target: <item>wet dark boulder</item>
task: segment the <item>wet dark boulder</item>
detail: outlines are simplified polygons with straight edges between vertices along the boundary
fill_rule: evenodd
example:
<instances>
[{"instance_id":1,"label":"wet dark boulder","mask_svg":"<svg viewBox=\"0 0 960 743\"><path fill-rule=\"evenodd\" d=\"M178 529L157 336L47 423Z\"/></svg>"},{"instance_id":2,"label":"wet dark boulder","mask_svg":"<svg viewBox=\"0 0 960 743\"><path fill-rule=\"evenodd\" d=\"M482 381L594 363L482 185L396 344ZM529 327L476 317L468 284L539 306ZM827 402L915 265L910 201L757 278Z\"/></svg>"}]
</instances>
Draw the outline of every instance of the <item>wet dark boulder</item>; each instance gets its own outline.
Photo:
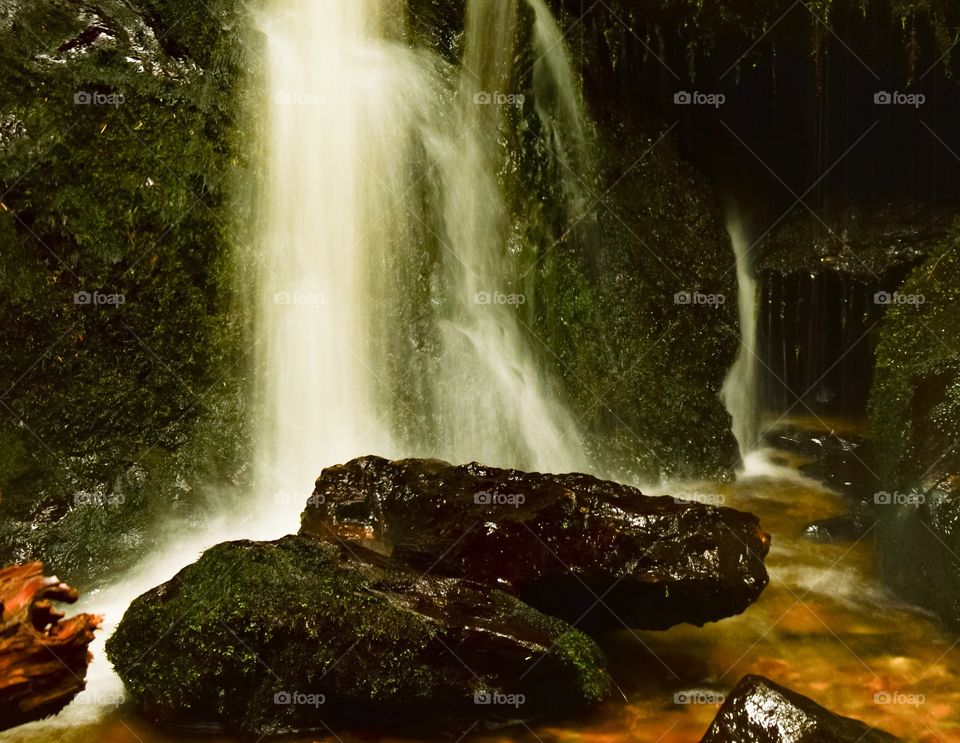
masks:
<instances>
[{"instance_id":1,"label":"wet dark boulder","mask_svg":"<svg viewBox=\"0 0 960 743\"><path fill-rule=\"evenodd\" d=\"M660 630L682 622L698 625L740 613L760 595L768 580L763 562L770 540L752 514L664 497L647 497L635 488L580 474L557 475L519 472L473 464L454 466L438 460L411 459L393 462L369 455L323 471L302 518L301 535L359 544L390 556L419 570L466 578L511 592L534 607L593 633L631 628Z\"/></svg>"},{"instance_id":2,"label":"wet dark boulder","mask_svg":"<svg viewBox=\"0 0 960 743\"><path fill-rule=\"evenodd\" d=\"M291 535L275 542L230 542L214 547L168 582L140 596L131 605L107 645L107 654L128 690L150 720L181 730L221 730L258 736L358 725L462 733L479 721L497 723L580 709L605 697L612 687L600 650L589 638L557 619L545 616L505 593L457 579L434 576L400 566L382 555Z\"/></svg>"},{"instance_id":3,"label":"wet dark boulder","mask_svg":"<svg viewBox=\"0 0 960 743\"><path fill-rule=\"evenodd\" d=\"M871 399L871 425L875 435L875 466L885 492L877 494L877 512L880 520L876 536L884 579L906 599L933 610L956 632L960 632L960 489L960 362L954 349L960 333L960 312L956 311L960 291L960 258L955 247L960 238L960 221L956 222L945 240L923 265L914 270L899 289L901 297L923 299L922 304L894 304L887 309L880 329Z\"/></svg>"},{"instance_id":4,"label":"wet dark boulder","mask_svg":"<svg viewBox=\"0 0 960 743\"><path fill-rule=\"evenodd\" d=\"M883 503L877 506L879 517L877 534L883 579L906 599L933 610L954 633L960 633L960 510L960 476L951 476L943 479L925 490L912 490L907 492L883 493Z\"/></svg>"},{"instance_id":5,"label":"wet dark boulder","mask_svg":"<svg viewBox=\"0 0 960 743\"><path fill-rule=\"evenodd\" d=\"M810 699L759 676L749 675L741 680L725 701L701 743L890 743L899 739L856 720L838 716Z\"/></svg>"}]
</instances>

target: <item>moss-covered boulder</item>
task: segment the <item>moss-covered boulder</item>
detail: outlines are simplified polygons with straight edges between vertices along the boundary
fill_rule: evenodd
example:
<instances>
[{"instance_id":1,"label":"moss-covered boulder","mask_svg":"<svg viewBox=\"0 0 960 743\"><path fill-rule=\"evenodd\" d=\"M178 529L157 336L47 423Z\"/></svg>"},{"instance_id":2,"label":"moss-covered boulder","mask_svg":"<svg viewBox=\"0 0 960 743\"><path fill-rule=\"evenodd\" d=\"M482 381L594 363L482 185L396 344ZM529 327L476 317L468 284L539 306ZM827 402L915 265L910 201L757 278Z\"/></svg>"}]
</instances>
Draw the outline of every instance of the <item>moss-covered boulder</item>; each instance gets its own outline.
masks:
<instances>
[{"instance_id":1,"label":"moss-covered boulder","mask_svg":"<svg viewBox=\"0 0 960 743\"><path fill-rule=\"evenodd\" d=\"M886 490L878 496L877 510L880 515L878 542L884 575L903 595L934 610L956 630L960 630L960 413L960 357L957 350L960 327L960 260L956 248L960 226L958 222L938 250L908 276L897 295L918 301L892 303L883 320L871 401L871 416L876 442L876 467Z\"/></svg>"},{"instance_id":2,"label":"moss-covered boulder","mask_svg":"<svg viewBox=\"0 0 960 743\"><path fill-rule=\"evenodd\" d=\"M323 729L327 726L358 725L444 730L460 734L477 721L497 722L574 711L604 698L612 688L601 652L587 637L558 620L543 615L501 591L488 591L468 582L413 571L374 553L291 536L271 543L238 542L219 544L168 582L135 599L107 645L108 656L129 690L148 716L162 725L184 728L218 728L254 735Z\"/></svg>"},{"instance_id":3,"label":"moss-covered boulder","mask_svg":"<svg viewBox=\"0 0 960 743\"><path fill-rule=\"evenodd\" d=\"M651 123L631 126L619 122L601 127L595 209L556 249L545 255L541 265L542 292L551 299L541 307L540 332L550 343L552 360L565 384L570 401L591 435L587 444L593 457L623 480L642 480L665 476L715 476L730 469L738 457L730 419L719 397L725 375L733 362L739 340L733 251L719 208L703 176L680 156L673 134ZM712 303L683 302L683 296L719 297Z\"/></svg>"}]
</instances>

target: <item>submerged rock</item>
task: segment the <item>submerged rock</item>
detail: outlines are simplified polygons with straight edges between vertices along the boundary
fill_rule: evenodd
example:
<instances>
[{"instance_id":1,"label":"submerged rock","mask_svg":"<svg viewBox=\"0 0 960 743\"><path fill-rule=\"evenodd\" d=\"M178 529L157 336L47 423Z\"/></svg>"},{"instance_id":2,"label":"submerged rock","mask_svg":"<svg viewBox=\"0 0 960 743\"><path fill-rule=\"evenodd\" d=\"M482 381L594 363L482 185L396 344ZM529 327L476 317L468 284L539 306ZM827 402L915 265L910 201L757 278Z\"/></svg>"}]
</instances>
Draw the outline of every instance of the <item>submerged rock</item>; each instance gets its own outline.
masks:
<instances>
[{"instance_id":1,"label":"submerged rock","mask_svg":"<svg viewBox=\"0 0 960 743\"><path fill-rule=\"evenodd\" d=\"M339 723L440 729L460 734L477 721L505 721L579 709L606 696L612 686L600 651L590 639L559 620L545 616L502 591L488 590L462 580L421 575L372 552L292 536L271 543L234 542L217 545L166 583L135 599L107 644L107 654L127 688L149 717L162 725L188 729L222 729L256 736L321 729Z\"/></svg>"},{"instance_id":2,"label":"submerged rock","mask_svg":"<svg viewBox=\"0 0 960 743\"><path fill-rule=\"evenodd\" d=\"M876 518L865 514L850 514L842 516L834 517L815 521L807 525L803 532L804 538L812 541L831 544L857 542L863 538L872 530L876 523Z\"/></svg>"},{"instance_id":3,"label":"submerged rock","mask_svg":"<svg viewBox=\"0 0 960 743\"><path fill-rule=\"evenodd\" d=\"M760 676L748 675L741 680L727 698L703 739L700 743L888 743L899 740L893 736L853 719L838 716L812 700Z\"/></svg>"},{"instance_id":4,"label":"submerged rock","mask_svg":"<svg viewBox=\"0 0 960 743\"><path fill-rule=\"evenodd\" d=\"M589 631L666 628L684 622L699 625L740 613L758 597L769 581L763 563L770 541L752 514L664 497L647 497L635 488L580 474L556 475L520 472L472 464L456 466L437 460L412 459L393 462L370 455L323 471L302 518L301 535L360 544L424 571L467 578L514 593L530 605Z\"/></svg>"}]
</instances>

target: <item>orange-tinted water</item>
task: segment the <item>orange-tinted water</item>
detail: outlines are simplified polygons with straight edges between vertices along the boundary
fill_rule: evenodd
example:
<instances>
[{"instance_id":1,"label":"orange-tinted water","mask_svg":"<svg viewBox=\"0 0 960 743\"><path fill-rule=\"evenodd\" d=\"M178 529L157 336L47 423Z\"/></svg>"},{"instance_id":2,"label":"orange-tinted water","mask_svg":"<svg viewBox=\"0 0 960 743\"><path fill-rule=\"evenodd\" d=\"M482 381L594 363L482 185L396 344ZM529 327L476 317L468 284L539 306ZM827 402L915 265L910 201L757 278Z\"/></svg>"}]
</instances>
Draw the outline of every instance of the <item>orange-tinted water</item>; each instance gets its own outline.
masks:
<instances>
[{"instance_id":1,"label":"orange-tinted water","mask_svg":"<svg viewBox=\"0 0 960 743\"><path fill-rule=\"evenodd\" d=\"M691 489L714 498L721 494L727 505L756 513L774 541L767 563L772 581L757 603L741 615L701 628L682 626L663 632L622 633L603 642L615 674L627 698L579 719L522 725L493 734L465 726L463 742L602 743L631 740L640 743L692 743L701 739L718 708L714 703L677 704L676 694L696 690L723 695L746 673L759 673L814 699L838 713L860 719L911 741L960 741L960 638L951 637L934 619L913 608L898 603L875 579L872 534L853 545L814 544L799 537L805 523L845 512L840 497L786 470L779 476L750 478L727 484L706 484ZM90 727L57 732L56 737L33 724L7 734L11 740L33 743L57 738L108 743L168 743L194 739L160 732L139 718L133 709L124 707ZM422 740L369 734L358 736L340 732L301 740L381 743ZM231 739L197 738L212 743Z\"/></svg>"}]
</instances>

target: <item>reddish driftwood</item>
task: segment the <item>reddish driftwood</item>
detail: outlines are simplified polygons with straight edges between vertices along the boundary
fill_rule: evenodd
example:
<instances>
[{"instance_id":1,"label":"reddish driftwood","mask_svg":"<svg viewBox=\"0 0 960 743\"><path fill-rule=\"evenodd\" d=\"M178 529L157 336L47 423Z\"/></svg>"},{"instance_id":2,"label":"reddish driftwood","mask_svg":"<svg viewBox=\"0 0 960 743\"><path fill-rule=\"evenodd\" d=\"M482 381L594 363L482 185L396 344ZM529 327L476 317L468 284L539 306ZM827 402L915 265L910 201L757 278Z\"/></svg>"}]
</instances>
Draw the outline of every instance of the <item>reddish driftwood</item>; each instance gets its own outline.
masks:
<instances>
[{"instance_id":1,"label":"reddish driftwood","mask_svg":"<svg viewBox=\"0 0 960 743\"><path fill-rule=\"evenodd\" d=\"M0 568L0 731L57 713L84 689L87 666L92 657L87 648L102 620L99 616L82 614L63 621L64 614L53 607L53 602L74 603L77 599L77 592L56 578L44 576L42 562Z\"/></svg>"}]
</instances>

